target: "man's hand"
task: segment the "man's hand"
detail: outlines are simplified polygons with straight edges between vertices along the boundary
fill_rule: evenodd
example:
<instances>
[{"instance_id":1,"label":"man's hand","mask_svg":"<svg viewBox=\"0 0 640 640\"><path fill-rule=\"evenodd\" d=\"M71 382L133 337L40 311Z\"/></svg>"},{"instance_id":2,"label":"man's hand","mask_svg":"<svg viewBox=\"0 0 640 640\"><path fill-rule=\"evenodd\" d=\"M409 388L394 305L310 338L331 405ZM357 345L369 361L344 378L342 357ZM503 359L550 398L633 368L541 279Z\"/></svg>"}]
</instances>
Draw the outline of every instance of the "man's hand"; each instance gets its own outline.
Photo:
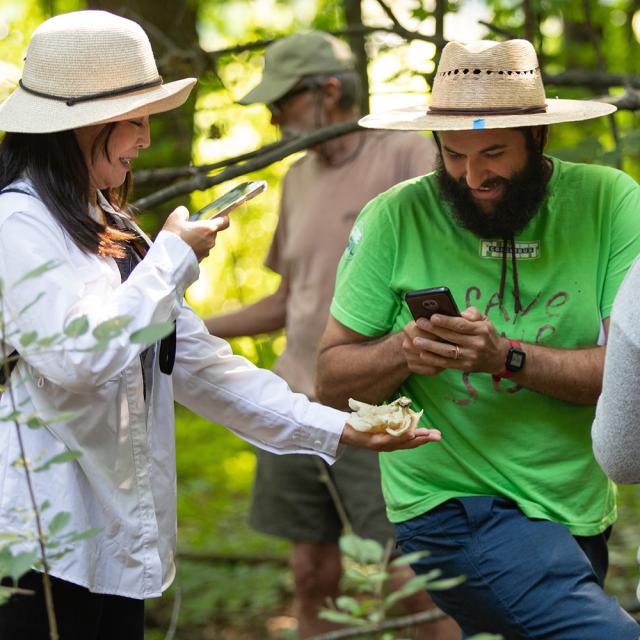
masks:
<instances>
[{"instance_id":1,"label":"man's hand","mask_svg":"<svg viewBox=\"0 0 640 640\"><path fill-rule=\"evenodd\" d=\"M408 369L412 373L420 375L429 376L437 375L447 367L439 366L435 366L431 363L426 361L424 356L425 352L424 348L422 347L423 341L432 342L436 342L436 336L412 320L402 329L403 337L401 345Z\"/></svg>"},{"instance_id":2,"label":"man's hand","mask_svg":"<svg viewBox=\"0 0 640 640\"><path fill-rule=\"evenodd\" d=\"M414 348L419 351L419 358L426 370L440 368L452 368L464 371L497 373L503 370L510 343L497 333L492 322L476 308L470 306L458 318L436 314L429 319L419 319L416 324L419 331L430 336L415 334L412 341ZM439 342L435 337L441 338L448 342Z\"/></svg>"},{"instance_id":3,"label":"man's hand","mask_svg":"<svg viewBox=\"0 0 640 640\"><path fill-rule=\"evenodd\" d=\"M361 448L364 448L379 452L386 452L401 449L412 449L431 442L436 442L441 440L441 433L436 429L428 429L420 428L413 431L404 433L399 436L393 436L388 434L359 432L352 428L347 421L340 439L341 443Z\"/></svg>"},{"instance_id":4,"label":"man's hand","mask_svg":"<svg viewBox=\"0 0 640 640\"><path fill-rule=\"evenodd\" d=\"M229 226L229 220L227 216L219 216L209 220L189 222L189 213L186 207L180 205L169 215L162 229L171 232L177 235L192 248L199 262L208 255L210 251L215 245L217 233Z\"/></svg>"}]
</instances>

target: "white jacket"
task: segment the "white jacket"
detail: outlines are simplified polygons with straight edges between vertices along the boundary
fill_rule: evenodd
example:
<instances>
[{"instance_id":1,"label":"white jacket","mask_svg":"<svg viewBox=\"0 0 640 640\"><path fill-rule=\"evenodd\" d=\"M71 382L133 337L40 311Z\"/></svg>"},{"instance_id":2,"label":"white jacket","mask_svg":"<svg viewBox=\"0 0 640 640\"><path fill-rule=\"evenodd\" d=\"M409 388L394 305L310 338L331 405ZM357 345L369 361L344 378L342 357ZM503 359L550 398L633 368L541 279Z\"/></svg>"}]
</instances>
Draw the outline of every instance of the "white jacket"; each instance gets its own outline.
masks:
<instances>
[{"instance_id":1,"label":"white jacket","mask_svg":"<svg viewBox=\"0 0 640 640\"><path fill-rule=\"evenodd\" d=\"M37 502L51 504L43 513L45 529L56 512L68 511L72 518L65 532L101 528L99 535L73 544L70 552L52 563L52 575L99 592L138 598L158 596L173 581L176 538L176 489L173 399L209 420L222 424L252 444L276 453L322 453L325 460L333 462L347 414L310 402L305 396L292 393L282 379L233 354L225 340L210 336L199 317L184 303L184 291L199 275L198 263L191 248L173 233L161 232L143 260L123 284L115 260L82 252L61 228L38 198L9 192L0 196L0 278L5 291L0 299L5 327L5 354L17 347L22 355L12 377L12 390L23 417L33 413L46 418L46 428L32 429L23 424L20 430L31 466L71 449L83 453L79 460L56 465L32 475ZM24 470L13 462L20 458L16 429L6 417L10 412L10 393L4 392L0 406L0 488L0 533L35 532ZM157 356L145 403L139 354L145 346L131 343L128 334L149 324L177 320L177 353L172 377L159 372ZM19 337L35 330L39 338L60 333L75 318L86 315L91 329L85 334L47 347L21 346ZM91 330L106 319L124 315L133 317L125 332L100 350L89 350L96 342ZM59 266L20 283L21 277L51 260ZM216 456L216 451L203 442L202 455ZM59 423L54 416L72 411Z\"/></svg>"}]
</instances>

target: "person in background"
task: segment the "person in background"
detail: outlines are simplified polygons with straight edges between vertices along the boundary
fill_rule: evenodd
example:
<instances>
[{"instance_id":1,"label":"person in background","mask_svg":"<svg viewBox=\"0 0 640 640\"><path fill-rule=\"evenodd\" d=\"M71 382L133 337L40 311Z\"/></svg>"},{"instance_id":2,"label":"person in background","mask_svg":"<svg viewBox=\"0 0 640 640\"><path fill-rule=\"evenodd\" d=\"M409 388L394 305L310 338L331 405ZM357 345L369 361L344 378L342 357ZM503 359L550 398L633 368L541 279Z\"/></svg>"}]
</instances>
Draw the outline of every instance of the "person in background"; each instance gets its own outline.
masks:
<instances>
[{"instance_id":1,"label":"person in background","mask_svg":"<svg viewBox=\"0 0 640 640\"><path fill-rule=\"evenodd\" d=\"M615 490L594 460L589 432L601 387L605 348L599 340L608 333L610 312L617 289L640 249L640 188L629 176L612 168L564 162L544 154L549 124L598 118L615 110L611 105L592 101L546 99L534 46L522 39L503 42L449 43L444 49L435 76L430 105L365 117L363 126L436 131L440 150L439 168L434 173L394 187L371 202L358 218L339 267L331 315L319 350L317 383L319 400L343 408L349 396L375 404L399 394L412 398L414 410L424 409L424 422L442 429L443 442L424 450L380 455L384 495L403 552L430 551L412 566L418 574L441 568L444 577L466 576L456 588L431 593L435 602L458 622L466 635L489 631L510 640L638 640L640 627L603 589L608 563L607 539L616 515ZM414 319L404 296L410 291L447 286L462 312L458 317L439 313ZM433 309L433 299L423 298L426 310Z\"/></svg>"},{"instance_id":2,"label":"person in background","mask_svg":"<svg viewBox=\"0 0 640 640\"><path fill-rule=\"evenodd\" d=\"M127 199L131 165L150 144L149 115L181 106L196 82L193 78L162 84L147 36L136 23L103 11L80 11L52 17L37 28L30 41L20 85L0 107L0 130L6 132L0 145L0 271L3 332L0 345L5 363L15 362L0 402L0 530L6 539L27 540L10 548L13 553L32 548L37 534L31 512L31 489L39 506L44 530L52 535L56 514L65 512L69 520L63 533L97 530L97 534L49 550L49 563L58 633L65 640L142 640L144 633L144 598L159 596L175 578L176 490L173 411L174 399L211 421L219 422L255 445L280 453L317 453L331 464L339 454L339 443L379 449L420 445L440 437L436 431L420 430L404 437L360 434L345 423L348 414L313 403L300 394L293 394L282 379L232 354L224 340L210 336L201 320L184 302L184 290L199 277L198 264L214 246L217 233L228 225L227 218L190 223L184 206L172 212L152 245L128 214ZM15 594L0 609L0 637L4 640L44 640L50 638L40 566L34 566L17 584L36 595ZM175 332L157 344L140 344L129 336L150 325L175 323ZM79 459L36 469L35 461L48 461L71 451L80 453ZM20 462L23 451L32 465L31 485ZM66 336L39 348L36 338ZM34 415L44 424L33 429ZM114 324L127 329L116 333Z\"/></svg>"},{"instance_id":3,"label":"person in background","mask_svg":"<svg viewBox=\"0 0 640 640\"><path fill-rule=\"evenodd\" d=\"M370 199L395 184L433 170L436 151L434 141L415 133L357 131L318 144L292 166L284 178L278 226L265 265L282 276L278 291L256 303L229 314L209 317L204 321L212 334L227 338L264 333L286 328L287 345L274 368L294 390L314 398L314 376L318 343L327 319L337 265L357 214ZM250 519L250 523L256 530L292 541L291 561L297 602L298 632L302 639L333 627L316 616L326 599L337 595L342 569L338 540L343 524L322 475L329 474L356 534L385 543L393 537L393 530L386 517L379 482L378 462L375 453L349 450L331 470L319 468L320 461L302 456L278 457L259 450ZM270 110L272 123L279 127L283 137L304 135L329 125L352 121L359 116L359 84L348 45L324 32L301 32L273 43L266 49L263 76L259 84L238 102L242 104L265 103ZM424 626L424 638L448 640L459 636L452 621L443 621ZM419 611L433 605L422 593L406 606Z\"/></svg>"}]
</instances>

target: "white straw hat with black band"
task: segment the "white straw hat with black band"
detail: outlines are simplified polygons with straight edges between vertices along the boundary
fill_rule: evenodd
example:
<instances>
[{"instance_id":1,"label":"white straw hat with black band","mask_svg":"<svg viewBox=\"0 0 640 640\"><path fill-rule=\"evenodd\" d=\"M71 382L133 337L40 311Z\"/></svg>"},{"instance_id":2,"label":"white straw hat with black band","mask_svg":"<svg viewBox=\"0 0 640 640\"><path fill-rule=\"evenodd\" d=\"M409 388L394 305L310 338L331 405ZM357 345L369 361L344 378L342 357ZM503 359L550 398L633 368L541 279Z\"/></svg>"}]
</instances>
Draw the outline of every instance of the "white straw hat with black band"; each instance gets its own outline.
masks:
<instances>
[{"instance_id":1,"label":"white straw hat with black band","mask_svg":"<svg viewBox=\"0 0 640 640\"><path fill-rule=\"evenodd\" d=\"M34 32L27 50L23 72L18 88L0 105L0 130L8 132L33 133L48 133L112 121L139 117L173 109L184 103L196 82L196 78L188 78L164 84L158 73L150 43L144 31L137 23L104 11L87 10L58 15L42 23Z\"/></svg>"},{"instance_id":2,"label":"white straw hat with black band","mask_svg":"<svg viewBox=\"0 0 640 640\"><path fill-rule=\"evenodd\" d=\"M418 130L446 131L522 127L585 120L613 113L616 109L614 105L590 100L546 99L536 52L531 43L525 40L516 39L503 42L479 41L465 45L457 42L449 42L443 50L433 83L431 104L393 110L366 116L359 121L360 126L377 129Z\"/></svg>"}]
</instances>

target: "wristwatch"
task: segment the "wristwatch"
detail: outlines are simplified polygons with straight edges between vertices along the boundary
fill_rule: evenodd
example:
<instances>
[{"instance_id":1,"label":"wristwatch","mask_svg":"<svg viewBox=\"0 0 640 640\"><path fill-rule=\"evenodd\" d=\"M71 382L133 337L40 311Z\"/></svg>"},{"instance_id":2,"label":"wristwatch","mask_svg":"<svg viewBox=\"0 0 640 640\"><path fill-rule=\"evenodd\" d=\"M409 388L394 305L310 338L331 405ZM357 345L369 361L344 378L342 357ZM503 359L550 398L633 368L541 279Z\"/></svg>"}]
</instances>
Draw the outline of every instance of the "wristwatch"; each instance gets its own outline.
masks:
<instances>
[{"instance_id":1,"label":"wristwatch","mask_svg":"<svg viewBox=\"0 0 640 640\"><path fill-rule=\"evenodd\" d=\"M521 343L515 340L507 339L511 345L506 357L504 370L496 374L492 374L493 381L498 381L502 378L510 378L524 367L526 359L526 354L522 348Z\"/></svg>"}]
</instances>

